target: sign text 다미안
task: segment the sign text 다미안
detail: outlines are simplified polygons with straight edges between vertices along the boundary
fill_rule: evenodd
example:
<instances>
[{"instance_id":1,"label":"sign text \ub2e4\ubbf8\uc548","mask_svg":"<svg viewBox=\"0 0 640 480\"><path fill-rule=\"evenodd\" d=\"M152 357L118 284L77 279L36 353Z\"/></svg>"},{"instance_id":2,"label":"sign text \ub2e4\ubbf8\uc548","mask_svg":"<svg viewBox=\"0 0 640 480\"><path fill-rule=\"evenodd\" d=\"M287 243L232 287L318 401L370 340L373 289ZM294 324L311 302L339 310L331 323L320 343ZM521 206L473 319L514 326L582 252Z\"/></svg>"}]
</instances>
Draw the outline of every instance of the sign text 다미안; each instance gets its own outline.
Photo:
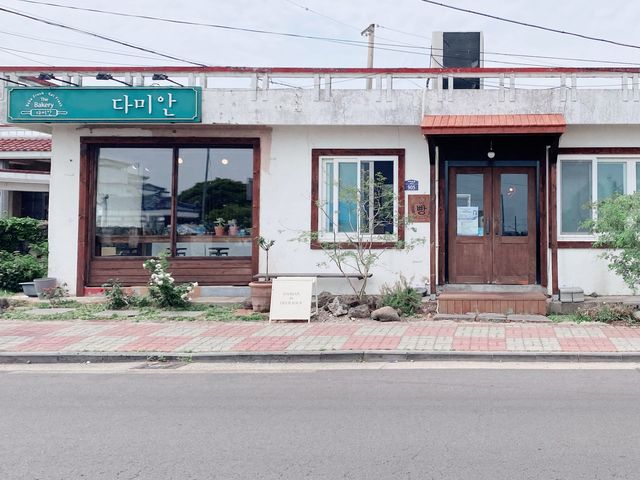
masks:
<instances>
[{"instance_id":1,"label":"sign text \ub2e4\ubbf8\uc548","mask_svg":"<svg viewBox=\"0 0 640 480\"><path fill-rule=\"evenodd\" d=\"M8 122L25 123L60 122L105 122L174 123L178 122L195 123L201 121L201 87L195 87L66 87L44 88L14 87L9 90L9 101L7 118Z\"/></svg>"}]
</instances>

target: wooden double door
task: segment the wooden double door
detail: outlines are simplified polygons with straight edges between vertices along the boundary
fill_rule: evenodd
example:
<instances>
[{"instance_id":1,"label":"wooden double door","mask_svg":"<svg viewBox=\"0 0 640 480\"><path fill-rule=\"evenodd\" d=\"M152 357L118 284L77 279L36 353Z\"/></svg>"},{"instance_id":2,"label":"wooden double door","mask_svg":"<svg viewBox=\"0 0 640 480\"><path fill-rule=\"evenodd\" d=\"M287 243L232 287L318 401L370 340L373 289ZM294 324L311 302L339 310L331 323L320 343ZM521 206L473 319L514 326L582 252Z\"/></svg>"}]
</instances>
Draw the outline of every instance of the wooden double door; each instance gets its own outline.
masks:
<instances>
[{"instance_id":1,"label":"wooden double door","mask_svg":"<svg viewBox=\"0 0 640 480\"><path fill-rule=\"evenodd\" d=\"M501 284L536 284L536 171L534 167L450 167L448 191L448 270L450 283Z\"/></svg>"}]
</instances>

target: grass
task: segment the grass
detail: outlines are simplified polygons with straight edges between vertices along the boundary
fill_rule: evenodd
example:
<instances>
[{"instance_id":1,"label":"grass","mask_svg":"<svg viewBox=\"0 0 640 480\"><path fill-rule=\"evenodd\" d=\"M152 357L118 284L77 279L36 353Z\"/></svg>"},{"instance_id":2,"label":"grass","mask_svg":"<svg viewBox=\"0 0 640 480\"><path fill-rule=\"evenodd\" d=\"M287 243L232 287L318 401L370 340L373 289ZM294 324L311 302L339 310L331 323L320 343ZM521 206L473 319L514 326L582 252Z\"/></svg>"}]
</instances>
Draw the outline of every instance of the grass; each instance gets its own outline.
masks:
<instances>
[{"instance_id":1,"label":"grass","mask_svg":"<svg viewBox=\"0 0 640 480\"><path fill-rule=\"evenodd\" d=\"M53 320L120 320L134 322L159 321L203 321L220 322L243 321L262 321L267 318L264 314L252 312L239 311L241 305L212 305L192 304L189 308L178 310L165 310L148 306L131 309L139 312L136 316L130 317L123 316L116 313L110 316L99 316L98 314L107 310L106 304L80 304L75 301L69 301L60 306L74 309L68 312L40 315L26 312L35 309L49 309L53 307L47 302L43 302L10 308L0 313L0 319L40 321ZM162 313L169 311L203 311L203 316L193 317L167 316Z\"/></svg>"}]
</instances>

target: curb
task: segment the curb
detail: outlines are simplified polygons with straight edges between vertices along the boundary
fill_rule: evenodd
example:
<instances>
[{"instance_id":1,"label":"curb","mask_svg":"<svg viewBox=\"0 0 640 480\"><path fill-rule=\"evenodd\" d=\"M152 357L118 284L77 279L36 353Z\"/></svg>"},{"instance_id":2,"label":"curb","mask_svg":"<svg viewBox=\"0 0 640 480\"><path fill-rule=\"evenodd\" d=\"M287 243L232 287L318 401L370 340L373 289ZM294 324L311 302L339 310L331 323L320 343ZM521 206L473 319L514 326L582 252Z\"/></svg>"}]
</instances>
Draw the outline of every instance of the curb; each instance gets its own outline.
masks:
<instances>
[{"instance_id":1,"label":"curb","mask_svg":"<svg viewBox=\"0 0 640 480\"><path fill-rule=\"evenodd\" d=\"M640 352L463 352L431 352L375 350L355 350L351 351L259 352L182 353L166 352L78 352L74 353L62 352L0 352L0 364L95 363L105 363L159 361L233 363L301 363L346 362L351 363L374 362L454 361L509 362L640 362Z\"/></svg>"}]
</instances>

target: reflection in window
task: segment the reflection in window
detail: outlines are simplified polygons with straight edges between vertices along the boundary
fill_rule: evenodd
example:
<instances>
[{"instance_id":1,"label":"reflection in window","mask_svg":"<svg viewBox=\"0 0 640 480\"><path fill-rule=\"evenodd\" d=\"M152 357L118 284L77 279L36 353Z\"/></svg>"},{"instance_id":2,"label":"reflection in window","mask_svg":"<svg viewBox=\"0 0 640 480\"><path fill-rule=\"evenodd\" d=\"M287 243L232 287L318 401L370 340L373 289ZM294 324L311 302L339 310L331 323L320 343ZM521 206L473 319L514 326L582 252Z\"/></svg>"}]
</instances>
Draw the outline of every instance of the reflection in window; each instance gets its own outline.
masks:
<instances>
[{"instance_id":1,"label":"reflection in window","mask_svg":"<svg viewBox=\"0 0 640 480\"><path fill-rule=\"evenodd\" d=\"M177 256L207 256L222 257L251 255L252 202L252 188L253 150L249 148L184 148L179 150L178 157L177 232L178 236Z\"/></svg>"},{"instance_id":2,"label":"reflection in window","mask_svg":"<svg viewBox=\"0 0 640 480\"><path fill-rule=\"evenodd\" d=\"M500 198L501 236L528 236L528 174L500 174Z\"/></svg>"},{"instance_id":3,"label":"reflection in window","mask_svg":"<svg viewBox=\"0 0 640 480\"><path fill-rule=\"evenodd\" d=\"M586 233L584 228L583 223L591 218L592 186L591 165L591 161L572 160L562 161L561 177L560 181L561 185L561 233Z\"/></svg>"},{"instance_id":4,"label":"reflection in window","mask_svg":"<svg viewBox=\"0 0 640 480\"><path fill-rule=\"evenodd\" d=\"M597 184L598 190L598 201L601 201L616 195L625 193L626 175L625 169L626 165L624 163L598 162L597 166L598 172L597 176L598 176Z\"/></svg>"},{"instance_id":5,"label":"reflection in window","mask_svg":"<svg viewBox=\"0 0 640 480\"><path fill-rule=\"evenodd\" d=\"M124 255L129 256L145 256L156 255L169 247L169 231L171 216L172 149L136 148L103 148L99 150L96 197L96 256Z\"/></svg>"},{"instance_id":6,"label":"reflection in window","mask_svg":"<svg viewBox=\"0 0 640 480\"><path fill-rule=\"evenodd\" d=\"M100 256L154 256L172 249L171 238L176 235L175 256L224 257L251 256L251 242L253 191L253 148L100 148L98 156L96 198L96 238L95 255ZM177 192L172 192L173 176L177 170Z\"/></svg>"}]
</instances>

